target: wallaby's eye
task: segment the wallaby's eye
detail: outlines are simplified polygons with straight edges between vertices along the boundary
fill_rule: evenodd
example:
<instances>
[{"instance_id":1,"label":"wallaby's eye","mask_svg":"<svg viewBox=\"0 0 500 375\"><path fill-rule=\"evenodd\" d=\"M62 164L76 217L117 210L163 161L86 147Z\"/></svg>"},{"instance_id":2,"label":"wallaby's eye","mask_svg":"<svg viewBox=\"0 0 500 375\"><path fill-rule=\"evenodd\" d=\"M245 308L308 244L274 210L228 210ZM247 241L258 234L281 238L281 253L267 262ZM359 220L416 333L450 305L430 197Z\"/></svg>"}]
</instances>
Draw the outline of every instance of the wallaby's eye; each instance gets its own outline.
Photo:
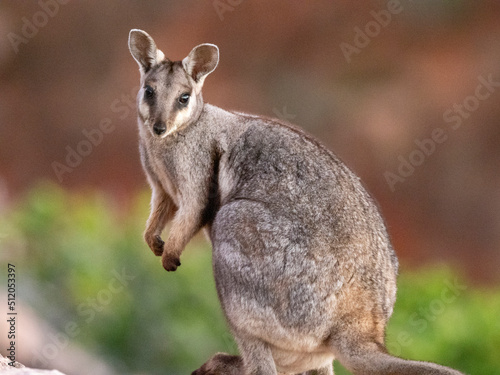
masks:
<instances>
[{"instance_id":1,"label":"wallaby's eye","mask_svg":"<svg viewBox=\"0 0 500 375\"><path fill-rule=\"evenodd\" d=\"M189 102L190 96L190 94L188 93L183 93L178 99L178 101L180 104L185 106Z\"/></svg>"},{"instance_id":2,"label":"wallaby's eye","mask_svg":"<svg viewBox=\"0 0 500 375\"><path fill-rule=\"evenodd\" d=\"M145 86L144 94L144 98L149 99L153 98L155 93L153 88L151 86L147 85L148 86Z\"/></svg>"}]
</instances>

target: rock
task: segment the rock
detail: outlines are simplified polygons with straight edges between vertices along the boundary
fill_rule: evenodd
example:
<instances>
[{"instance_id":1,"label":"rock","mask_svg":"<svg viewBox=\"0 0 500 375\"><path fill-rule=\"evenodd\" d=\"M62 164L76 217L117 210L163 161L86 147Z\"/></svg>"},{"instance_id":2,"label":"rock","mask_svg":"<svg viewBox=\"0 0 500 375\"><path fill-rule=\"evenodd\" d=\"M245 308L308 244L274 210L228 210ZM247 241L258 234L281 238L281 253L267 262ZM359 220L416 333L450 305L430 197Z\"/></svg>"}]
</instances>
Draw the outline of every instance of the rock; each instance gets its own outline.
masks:
<instances>
[{"instance_id":1,"label":"rock","mask_svg":"<svg viewBox=\"0 0 500 375\"><path fill-rule=\"evenodd\" d=\"M9 366L10 360L0 355L0 374L25 375L39 375L37 374L46 375L65 375L60 372L56 370L43 370L26 368L25 366L17 362L16 361L14 366Z\"/></svg>"}]
</instances>

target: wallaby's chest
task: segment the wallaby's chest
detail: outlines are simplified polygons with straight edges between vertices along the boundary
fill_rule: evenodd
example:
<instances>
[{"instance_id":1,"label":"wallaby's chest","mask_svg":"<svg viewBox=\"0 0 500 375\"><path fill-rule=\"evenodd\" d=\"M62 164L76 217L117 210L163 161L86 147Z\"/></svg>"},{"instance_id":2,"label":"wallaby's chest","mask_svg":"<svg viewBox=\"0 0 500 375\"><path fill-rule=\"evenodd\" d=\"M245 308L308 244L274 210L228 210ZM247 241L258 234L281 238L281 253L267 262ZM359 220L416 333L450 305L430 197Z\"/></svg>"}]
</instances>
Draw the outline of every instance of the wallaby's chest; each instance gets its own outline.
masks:
<instances>
[{"instance_id":1,"label":"wallaby's chest","mask_svg":"<svg viewBox=\"0 0 500 375\"><path fill-rule=\"evenodd\" d=\"M143 159L150 165L144 165L145 170L154 173L152 177L160 183L162 187L169 195L177 206L179 206L179 191L174 182L174 178L173 161L168 152L165 152L165 149L159 148L157 145L147 144L145 151L147 154L147 158Z\"/></svg>"}]
</instances>

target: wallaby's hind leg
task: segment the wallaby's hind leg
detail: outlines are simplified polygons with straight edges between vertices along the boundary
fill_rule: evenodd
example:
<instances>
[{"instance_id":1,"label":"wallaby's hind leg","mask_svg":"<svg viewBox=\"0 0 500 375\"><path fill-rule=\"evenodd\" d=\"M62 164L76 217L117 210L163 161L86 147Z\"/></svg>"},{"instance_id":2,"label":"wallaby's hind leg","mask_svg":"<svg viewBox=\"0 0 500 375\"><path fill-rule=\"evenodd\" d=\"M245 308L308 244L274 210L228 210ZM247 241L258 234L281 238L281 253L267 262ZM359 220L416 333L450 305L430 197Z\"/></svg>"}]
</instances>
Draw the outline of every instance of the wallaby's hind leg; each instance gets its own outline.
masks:
<instances>
[{"instance_id":1,"label":"wallaby's hind leg","mask_svg":"<svg viewBox=\"0 0 500 375\"><path fill-rule=\"evenodd\" d=\"M231 375L239 375L243 374L243 359L239 356L230 355L225 353L217 353L198 369L194 371L191 375L220 375L224 374Z\"/></svg>"},{"instance_id":2,"label":"wallaby's hind leg","mask_svg":"<svg viewBox=\"0 0 500 375\"><path fill-rule=\"evenodd\" d=\"M252 338L247 338L235 337L242 356L236 356L223 353L218 353L198 369L191 374L193 375L277 375L275 366L270 349L266 344L259 340ZM318 375L334 375L326 372L324 373L318 373Z\"/></svg>"},{"instance_id":3,"label":"wallaby's hind leg","mask_svg":"<svg viewBox=\"0 0 500 375\"><path fill-rule=\"evenodd\" d=\"M236 341L243 360L243 370L242 375L277 375L277 371L271 351L268 345L264 342L256 338L235 334L235 339Z\"/></svg>"},{"instance_id":4,"label":"wallaby's hind leg","mask_svg":"<svg viewBox=\"0 0 500 375\"><path fill-rule=\"evenodd\" d=\"M241 357L224 353L218 353L198 369L194 371L191 375L240 375L244 374L243 361ZM320 369L306 372L300 375L334 375L333 366L331 365Z\"/></svg>"}]
</instances>

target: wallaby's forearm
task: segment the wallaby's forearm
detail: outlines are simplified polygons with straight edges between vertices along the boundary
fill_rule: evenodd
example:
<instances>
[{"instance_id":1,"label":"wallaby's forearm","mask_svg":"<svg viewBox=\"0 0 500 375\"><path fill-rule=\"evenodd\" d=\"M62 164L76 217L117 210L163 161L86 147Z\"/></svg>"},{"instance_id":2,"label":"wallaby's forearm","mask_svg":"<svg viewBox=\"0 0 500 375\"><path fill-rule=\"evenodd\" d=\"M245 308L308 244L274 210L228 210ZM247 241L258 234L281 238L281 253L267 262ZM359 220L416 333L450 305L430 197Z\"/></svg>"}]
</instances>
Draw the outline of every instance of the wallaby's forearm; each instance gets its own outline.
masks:
<instances>
[{"instance_id":1,"label":"wallaby's forearm","mask_svg":"<svg viewBox=\"0 0 500 375\"><path fill-rule=\"evenodd\" d=\"M161 234L167 223L171 220L174 215L176 208L171 198L165 192L160 186L154 186L153 188L151 204L151 210L150 215L147 221L146 228L144 235L145 240L148 245L155 254L155 255L160 256L163 254L164 242L161 238Z\"/></svg>"},{"instance_id":2,"label":"wallaby's forearm","mask_svg":"<svg viewBox=\"0 0 500 375\"><path fill-rule=\"evenodd\" d=\"M180 264L180 256L185 247L190 240L201 228L201 221L188 212L190 210L179 209L176 214L173 221L168 238L167 239L163 248L162 263L164 268L168 271L174 271ZM201 218L201 215L195 215Z\"/></svg>"},{"instance_id":3,"label":"wallaby's forearm","mask_svg":"<svg viewBox=\"0 0 500 375\"><path fill-rule=\"evenodd\" d=\"M158 177L153 170L153 167L147 150L142 141L139 145L141 160L150 186L152 191L150 214L146 224L146 228L144 234L144 239L155 255L160 256L163 254L164 241L161 238L161 234L166 225L172 218L177 208L169 194L164 189Z\"/></svg>"},{"instance_id":4,"label":"wallaby's forearm","mask_svg":"<svg viewBox=\"0 0 500 375\"><path fill-rule=\"evenodd\" d=\"M206 186L206 181L210 181L210 169L205 160L200 159L197 163L194 163L191 175L192 179L188 182L192 189L181 190L179 198L179 207L174 216L168 237L165 242L162 259L162 263L164 268L169 271L175 270L180 264L179 259L182 252L187 244L191 239L204 225L203 218L204 211L208 204L210 197L208 196L209 191ZM183 181L180 185L187 185L188 181Z\"/></svg>"}]
</instances>

